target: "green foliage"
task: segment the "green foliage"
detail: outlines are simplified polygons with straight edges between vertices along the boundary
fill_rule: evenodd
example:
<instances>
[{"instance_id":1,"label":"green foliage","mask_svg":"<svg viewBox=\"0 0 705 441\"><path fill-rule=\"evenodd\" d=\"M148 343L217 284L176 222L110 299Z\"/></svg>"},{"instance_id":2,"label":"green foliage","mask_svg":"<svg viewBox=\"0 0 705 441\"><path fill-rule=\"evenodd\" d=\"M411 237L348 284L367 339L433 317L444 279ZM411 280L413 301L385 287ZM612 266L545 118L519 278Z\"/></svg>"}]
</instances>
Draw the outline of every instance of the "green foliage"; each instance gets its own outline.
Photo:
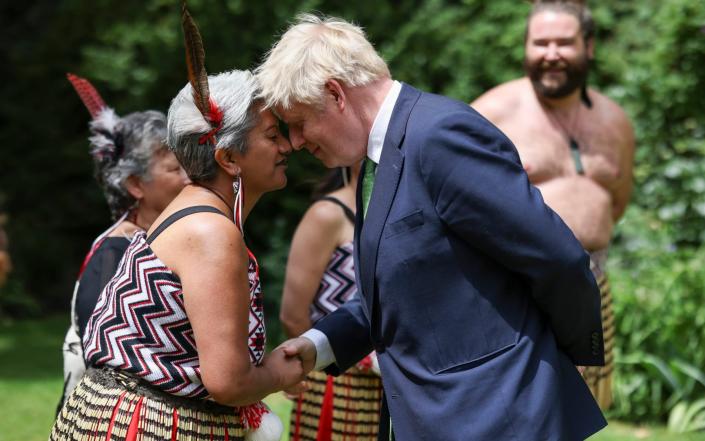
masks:
<instances>
[{"instance_id":1,"label":"green foliage","mask_svg":"<svg viewBox=\"0 0 705 441\"><path fill-rule=\"evenodd\" d=\"M665 420L668 414L687 426L700 419L697 402L703 395L702 373L705 369L703 301L705 182L705 2L698 0L590 1L597 24L597 59L589 81L624 107L634 126L637 143L633 204L619 227L610 265L616 306L618 358L614 415L630 420ZM166 110L170 100L186 82L177 0L78 1L64 0L55 2L25 2L4 6L0 18L1 40L10 42L0 54L3 70L0 134L5 142L0 151L0 191L4 195L15 271L12 281L0 294L0 309L13 315L53 311L66 313L76 271L91 241L109 223L107 206L93 180L86 142L88 116L63 76L68 70L92 79L109 104L122 114L147 108ZM523 35L529 3L515 0L426 0L398 2L319 0L287 0L255 2L240 0L189 0L189 6L203 33L209 72L254 67L296 12L317 10L359 22L388 62L394 77L418 87L469 102L494 85L522 75ZM263 197L246 228L248 243L262 263L271 342L281 339L276 318L290 236L308 203L311 181L322 174L322 167L305 152L291 157L287 190Z\"/></svg>"},{"instance_id":2,"label":"green foliage","mask_svg":"<svg viewBox=\"0 0 705 441\"><path fill-rule=\"evenodd\" d=\"M690 413L683 412L683 407L702 396L705 391L705 354L701 349L705 336L705 311L702 306L705 289L705 273L701 270L705 255L705 249L684 249L674 247L671 241L673 225L665 224L656 213L650 213L637 207L628 212L621 226L620 247L616 248L610 263L612 269L611 280L615 297L615 314L617 322L617 370L614 387L615 401L611 414L617 418L637 420L665 420L670 412L674 427L694 427L682 421Z\"/></svg>"}]
</instances>

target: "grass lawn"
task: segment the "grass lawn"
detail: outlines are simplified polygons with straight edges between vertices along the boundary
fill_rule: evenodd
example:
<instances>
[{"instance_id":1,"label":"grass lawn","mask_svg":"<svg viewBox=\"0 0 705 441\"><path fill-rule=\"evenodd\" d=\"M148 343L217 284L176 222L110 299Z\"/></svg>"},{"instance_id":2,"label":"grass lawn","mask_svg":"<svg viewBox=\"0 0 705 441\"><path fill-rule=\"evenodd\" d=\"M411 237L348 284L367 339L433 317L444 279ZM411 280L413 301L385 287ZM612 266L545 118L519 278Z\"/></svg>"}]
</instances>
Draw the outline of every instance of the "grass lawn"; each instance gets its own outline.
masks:
<instances>
[{"instance_id":1,"label":"grass lawn","mask_svg":"<svg viewBox=\"0 0 705 441\"><path fill-rule=\"evenodd\" d=\"M0 441L42 441L46 440L53 421L56 407L62 387L62 369L61 346L68 322L68 316L37 321L0 322ZM705 433L690 435L668 433L663 427L639 427L612 421L608 428L591 438L590 441L705 441ZM288 414L291 408L290 402L279 393L265 399L281 418L288 427Z\"/></svg>"}]
</instances>

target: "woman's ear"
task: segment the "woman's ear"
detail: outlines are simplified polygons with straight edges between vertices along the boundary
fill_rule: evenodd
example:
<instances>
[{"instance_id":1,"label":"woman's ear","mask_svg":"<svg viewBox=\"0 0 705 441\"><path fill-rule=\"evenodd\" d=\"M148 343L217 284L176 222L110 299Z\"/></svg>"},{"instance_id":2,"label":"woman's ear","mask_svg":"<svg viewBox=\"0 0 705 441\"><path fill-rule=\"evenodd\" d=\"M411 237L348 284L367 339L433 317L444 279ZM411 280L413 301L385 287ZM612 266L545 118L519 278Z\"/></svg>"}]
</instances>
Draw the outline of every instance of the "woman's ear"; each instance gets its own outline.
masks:
<instances>
[{"instance_id":1,"label":"woman's ear","mask_svg":"<svg viewBox=\"0 0 705 441\"><path fill-rule=\"evenodd\" d=\"M214 156L216 163L232 177L239 176L241 172L241 168L237 163L234 158L232 152L226 149L216 149Z\"/></svg>"},{"instance_id":2,"label":"woman's ear","mask_svg":"<svg viewBox=\"0 0 705 441\"><path fill-rule=\"evenodd\" d=\"M142 181L138 176L130 175L125 182L125 186L128 192L132 197L138 201L144 198L144 193L142 185Z\"/></svg>"}]
</instances>

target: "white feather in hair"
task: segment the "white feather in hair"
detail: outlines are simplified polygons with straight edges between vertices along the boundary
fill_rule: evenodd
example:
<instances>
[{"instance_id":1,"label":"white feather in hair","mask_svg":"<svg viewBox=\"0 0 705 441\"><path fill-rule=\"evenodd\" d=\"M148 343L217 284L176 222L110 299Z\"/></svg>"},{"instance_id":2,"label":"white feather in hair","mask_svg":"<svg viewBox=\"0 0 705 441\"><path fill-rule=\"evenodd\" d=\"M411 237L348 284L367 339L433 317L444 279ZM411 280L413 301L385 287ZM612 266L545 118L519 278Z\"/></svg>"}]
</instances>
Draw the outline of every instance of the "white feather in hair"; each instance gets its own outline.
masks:
<instances>
[{"instance_id":1,"label":"white feather in hair","mask_svg":"<svg viewBox=\"0 0 705 441\"><path fill-rule=\"evenodd\" d=\"M105 106L90 123L90 130L92 134L89 138L91 146L91 155L100 160L106 157L114 157L116 148L115 141L117 135L116 128L120 119L113 109Z\"/></svg>"}]
</instances>

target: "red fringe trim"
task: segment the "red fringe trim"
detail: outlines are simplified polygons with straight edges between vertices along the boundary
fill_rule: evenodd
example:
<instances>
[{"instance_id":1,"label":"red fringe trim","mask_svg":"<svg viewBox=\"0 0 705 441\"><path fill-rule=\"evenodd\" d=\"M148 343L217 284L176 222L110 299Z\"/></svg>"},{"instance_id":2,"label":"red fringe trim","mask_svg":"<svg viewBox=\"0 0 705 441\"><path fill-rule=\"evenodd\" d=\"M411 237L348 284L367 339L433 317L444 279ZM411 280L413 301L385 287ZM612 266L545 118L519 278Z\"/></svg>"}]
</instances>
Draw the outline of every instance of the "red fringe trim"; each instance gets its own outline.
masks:
<instances>
[{"instance_id":1,"label":"red fringe trim","mask_svg":"<svg viewBox=\"0 0 705 441\"><path fill-rule=\"evenodd\" d=\"M245 429L255 430L259 428L261 424L263 415L270 412L264 403L260 401L252 405L240 407L238 410L241 421Z\"/></svg>"},{"instance_id":2,"label":"red fringe trim","mask_svg":"<svg viewBox=\"0 0 705 441\"><path fill-rule=\"evenodd\" d=\"M328 375L320 417L316 441L330 441L332 436L333 405L333 376Z\"/></svg>"}]
</instances>

